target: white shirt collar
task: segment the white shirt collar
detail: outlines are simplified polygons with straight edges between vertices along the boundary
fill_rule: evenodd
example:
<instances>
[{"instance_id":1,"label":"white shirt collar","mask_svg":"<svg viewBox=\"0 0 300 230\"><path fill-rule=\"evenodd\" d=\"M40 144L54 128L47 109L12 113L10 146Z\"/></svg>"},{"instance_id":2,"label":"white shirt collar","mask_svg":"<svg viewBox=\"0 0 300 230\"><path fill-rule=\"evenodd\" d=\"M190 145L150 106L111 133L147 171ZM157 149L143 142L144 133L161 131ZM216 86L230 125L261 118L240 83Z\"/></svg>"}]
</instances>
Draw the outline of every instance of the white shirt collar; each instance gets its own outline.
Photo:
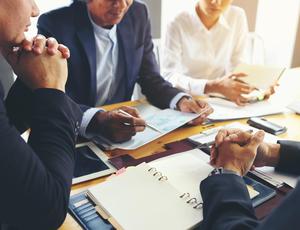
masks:
<instances>
[{"instance_id":1,"label":"white shirt collar","mask_svg":"<svg viewBox=\"0 0 300 230\"><path fill-rule=\"evenodd\" d=\"M100 26L95 23L92 18L89 12L88 13L89 19L93 27L94 31L95 34L98 35L108 37L113 41L116 42L117 40L117 25L114 25L111 29L107 29Z\"/></svg>"},{"instance_id":2,"label":"white shirt collar","mask_svg":"<svg viewBox=\"0 0 300 230\"><path fill-rule=\"evenodd\" d=\"M192 17L193 17L195 22L199 27L200 24L200 27L202 30L209 31L217 27L222 27L226 29L227 30L231 30L231 28L226 18L226 14L228 10L227 10L222 14L221 14L219 19L215 25L209 30L207 30L207 29L199 17L195 9L196 8L194 8L191 13Z\"/></svg>"}]
</instances>

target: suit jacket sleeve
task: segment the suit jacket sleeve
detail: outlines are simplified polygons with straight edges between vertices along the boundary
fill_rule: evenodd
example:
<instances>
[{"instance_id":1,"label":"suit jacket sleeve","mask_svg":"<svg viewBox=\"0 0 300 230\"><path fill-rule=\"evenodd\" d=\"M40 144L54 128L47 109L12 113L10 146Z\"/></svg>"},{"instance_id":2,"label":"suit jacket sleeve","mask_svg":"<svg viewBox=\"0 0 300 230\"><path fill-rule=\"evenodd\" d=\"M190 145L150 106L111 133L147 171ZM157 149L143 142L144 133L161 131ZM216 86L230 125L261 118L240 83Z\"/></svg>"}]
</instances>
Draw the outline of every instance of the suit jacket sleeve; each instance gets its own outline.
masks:
<instances>
[{"instance_id":1,"label":"suit jacket sleeve","mask_svg":"<svg viewBox=\"0 0 300 230\"><path fill-rule=\"evenodd\" d=\"M160 74L159 67L156 60L153 50L153 45L151 33L151 28L147 10L145 6L143 8L145 17L145 29L146 27L144 46L144 52L142 58L142 62L140 72L140 77L138 81L142 89L142 93L145 94L149 102L156 106L160 108L169 108L171 100L179 93L183 91L176 88L172 87L170 83L163 79Z\"/></svg>"},{"instance_id":2,"label":"suit jacket sleeve","mask_svg":"<svg viewBox=\"0 0 300 230\"><path fill-rule=\"evenodd\" d=\"M71 101L64 93L53 89L40 89L32 92L32 113L30 114L31 134L27 145L17 131L11 124L7 117L3 103L0 100L0 141L1 145L0 162L0 179L1 183L0 196L0 223L13 224L25 229L56 229L62 224L66 215L72 178L73 177L75 144L78 128L82 115L81 111L76 104Z\"/></svg>"},{"instance_id":3,"label":"suit jacket sleeve","mask_svg":"<svg viewBox=\"0 0 300 230\"><path fill-rule=\"evenodd\" d=\"M30 119L30 114L32 110L32 105L33 93L29 88L24 85L20 79L17 79L14 83L9 92L5 102L7 113L11 123L12 124L17 128L20 133L22 133L28 129L31 128ZM82 112L85 112L86 110L90 108L90 107L83 105L79 105L81 109Z\"/></svg>"},{"instance_id":4,"label":"suit jacket sleeve","mask_svg":"<svg viewBox=\"0 0 300 230\"><path fill-rule=\"evenodd\" d=\"M206 230L237 229L235 230L241 229L245 230L249 229L253 229L259 224L255 216L251 200L250 198L244 182L242 178L236 175L226 174L218 175L210 176L201 183L200 187L202 198L204 202L203 207L203 219L202 228Z\"/></svg>"},{"instance_id":5,"label":"suit jacket sleeve","mask_svg":"<svg viewBox=\"0 0 300 230\"><path fill-rule=\"evenodd\" d=\"M300 175L300 142L292 141L279 141L280 147L280 157L279 162L276 168L276 170L282 171L282 172Z\"/></svg>"},{"instance_id":6,"label":"suit jacket sleeve","mask_svg":"<svg viewBox=\"0 0 300 230\"><path fill-rule=\"evenodd\" d=\"M204 201L203 212L204 219L201 228L205 230L241 230L239 229L248 230L252 229L259 230L265 230L270 229L275 230L288 229L290 225L290 229L297 229L300 225L300 220L298 216L298 208L300 205L300 187L299 182L297 186L276 209L271 212L270 215L261 222L257 220L254 214L254 210L245 185L242 179L235 175L220 175L210 176L202 182L200 187L203 200Z\"/></svg>"}]
</instances>

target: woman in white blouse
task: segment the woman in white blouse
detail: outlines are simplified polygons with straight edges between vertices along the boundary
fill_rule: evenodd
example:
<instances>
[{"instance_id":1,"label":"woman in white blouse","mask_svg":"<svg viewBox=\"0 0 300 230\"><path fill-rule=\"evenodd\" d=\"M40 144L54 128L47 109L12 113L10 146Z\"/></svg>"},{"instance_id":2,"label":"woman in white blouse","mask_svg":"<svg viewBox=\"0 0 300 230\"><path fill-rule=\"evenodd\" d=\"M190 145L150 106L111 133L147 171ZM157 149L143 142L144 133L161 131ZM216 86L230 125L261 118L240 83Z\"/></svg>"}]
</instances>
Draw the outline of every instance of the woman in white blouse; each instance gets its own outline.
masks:
<instances>
[{"instance_id":1,"label":"woman in white blouse","mask_svg":"<svg viewBox=\"0 0 300 230\"><path fill-rule=\"evenodd\" d=\"M241 73L237 74L230 74L237 65L245 61L245 52L248 30L247 21L245 13L241 8L231 5L233 0L199 0L196 4L195 8L181 13L169 24L165 40L165 46L163 62L163 76L175 86L184 90L194 95L199 95L215 93L221 94L240 105L247 103L247 99L241 95L250 93L253 89L252 87L239 81L238 78L245 75Z\"/></svg>"}]
</instances>

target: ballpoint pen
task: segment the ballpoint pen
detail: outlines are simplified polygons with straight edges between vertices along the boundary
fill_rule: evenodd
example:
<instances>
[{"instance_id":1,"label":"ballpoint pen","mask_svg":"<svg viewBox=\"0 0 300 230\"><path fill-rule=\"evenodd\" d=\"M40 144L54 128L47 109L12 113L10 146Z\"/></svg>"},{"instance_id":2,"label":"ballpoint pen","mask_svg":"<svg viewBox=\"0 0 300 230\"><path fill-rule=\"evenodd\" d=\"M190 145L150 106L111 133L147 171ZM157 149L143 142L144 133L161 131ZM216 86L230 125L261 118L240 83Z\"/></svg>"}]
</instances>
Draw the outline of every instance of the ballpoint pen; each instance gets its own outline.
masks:
<instances>
[{"instance_id":1,"label":"ballpoint pen","mask_svg":"<svg viewBox=\"0 0 300 230\"><path fill-rule=\"evenodd\" d=\"M150 123L145 123L146 126L160 133L162 132L157 128L152 125L148 124ZM134 117L132 115L128 113L121 109L117 110L124 115L128 116L129 117Z\"/></svg>"}]
</instances>

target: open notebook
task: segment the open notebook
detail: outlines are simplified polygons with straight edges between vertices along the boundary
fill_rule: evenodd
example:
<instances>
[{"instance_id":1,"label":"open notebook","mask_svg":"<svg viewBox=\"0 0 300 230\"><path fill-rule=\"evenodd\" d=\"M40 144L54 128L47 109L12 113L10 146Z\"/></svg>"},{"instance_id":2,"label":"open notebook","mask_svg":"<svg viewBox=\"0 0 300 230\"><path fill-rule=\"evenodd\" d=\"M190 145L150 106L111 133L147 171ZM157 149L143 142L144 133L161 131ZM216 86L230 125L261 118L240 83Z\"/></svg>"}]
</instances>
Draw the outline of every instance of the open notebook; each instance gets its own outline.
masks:
<instances>
[{"instance_id":1,"label":"open notebook","mask_svg":"<svg viewBox=\"0 0 300 230\"><path fill-rule=\"evenodd\" d=\"M199 189L200 182L214 169L208 164L208 156L200 150L196 149L189 151L163 158L147 164L143 163L135 167L131 167L127 168L125 173L112 178L105 182L88 189L88 195L99 208L102 216L110 221L113 225L119 229L126 229L135 230L170 229L175 230L190 229L198 225L202 220L202 200ZM250 188L250 194L253 198L260 193Z\"/></svg>"}]
</instances>

